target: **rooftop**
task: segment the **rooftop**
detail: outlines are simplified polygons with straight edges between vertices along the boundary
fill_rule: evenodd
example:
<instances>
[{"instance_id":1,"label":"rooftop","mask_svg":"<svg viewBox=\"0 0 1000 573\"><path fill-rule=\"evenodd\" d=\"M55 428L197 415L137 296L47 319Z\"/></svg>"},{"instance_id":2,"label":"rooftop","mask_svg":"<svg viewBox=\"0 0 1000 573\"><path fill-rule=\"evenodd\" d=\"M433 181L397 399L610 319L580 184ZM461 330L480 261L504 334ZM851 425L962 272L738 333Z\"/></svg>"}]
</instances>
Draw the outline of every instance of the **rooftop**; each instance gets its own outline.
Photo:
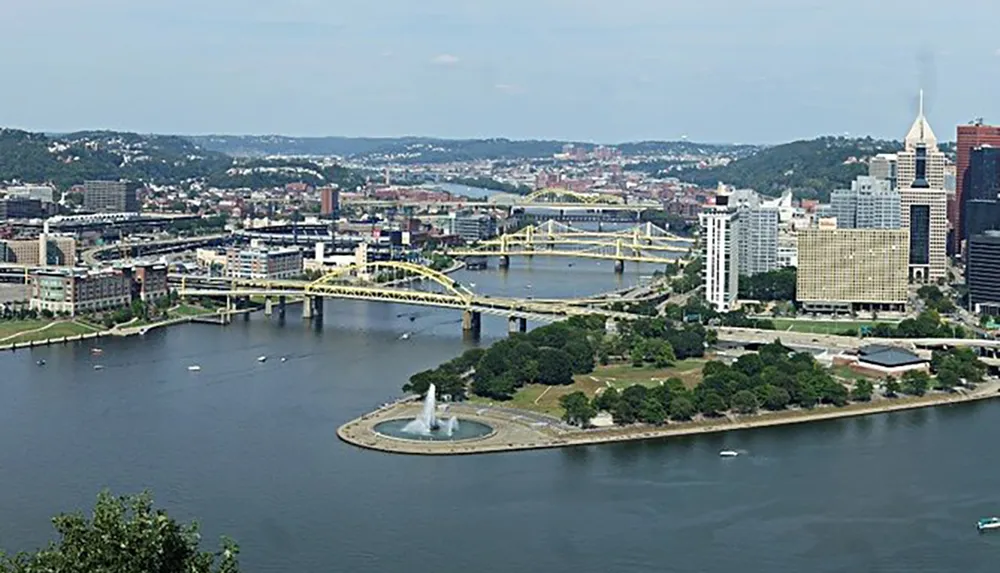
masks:
<instances>
[{"instance_id":1,"label":"rooftop","mask_svg":"<svg viewBox=\"0 0 1000 573\"><path fill-rule=\"evenodd\" d=\"M884 367L896 367L923 363L927 362L927 360L907 350L902 348L884 345L871 345L860 348L858 352L860 361L878 365Z\"/></svg>"}]
</instances>

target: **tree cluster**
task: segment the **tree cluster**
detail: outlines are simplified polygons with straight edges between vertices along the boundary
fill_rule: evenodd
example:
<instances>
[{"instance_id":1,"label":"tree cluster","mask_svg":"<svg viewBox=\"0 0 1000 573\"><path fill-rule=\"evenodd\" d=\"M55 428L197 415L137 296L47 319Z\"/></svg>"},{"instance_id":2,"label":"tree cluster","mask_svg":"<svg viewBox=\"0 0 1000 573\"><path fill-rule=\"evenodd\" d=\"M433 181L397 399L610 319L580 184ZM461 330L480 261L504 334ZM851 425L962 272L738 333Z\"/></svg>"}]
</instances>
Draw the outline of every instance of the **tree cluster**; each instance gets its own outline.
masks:
<instances>
[{"instance_id":1,"label":"tree cluster","mask_svg":"<svg viewBox=\"0 0 1000 573\"><path fill-rule=\"evenodd\" d=\"M739 280L739 298L763 301L794 301L796 296L796 285L797 275L795 267L788 267L748 276L741 276Z\"/></svg>"},{"instance_id":2,"label":"tree cluster","mask_svg":"<svg viewBox=\"0 0 1000 573\"><path fill-rule=\"evenodd\" d=\"M956 307L953 301L949 298L935 285L923 285L917 292L918 296L922 299L928 309L935 311L940 314L946 314L954 312Z\"/></svg>"},{"instance_id":3,"label":"tree cluster","mask_svg":"<svg viewBox=\"0 0 1000 573\"><path fill-rule=\"evenodd\" d=\"M936 385L938 389L948 390L957 386L980 383L987 371L987 367L976 355L972 349L966 348L953 348L948 350L937 350L932 353L931 367L936 376Z\"/></svg>"},{"instance_id":4,"label":"tree cluster","mask_svg":"<svg viewBox=\"0 0 1000 573\"><path fill-rule=\"evenodd\" d=\"M774 411L782 410L792 405L809 408L821 403L842 406L850 400L867 401L871 399L873 388L870 382L856 385L853 393L836 380L807 353L795 353L778 342L762 346L759 353L741 356L730 367L720 362L709 362L704 366L702 382L692 390L687 389L680 379L670 379L661 385L650 388L640 385L631 386L620 393L613 389L607 389L595 397L592 404L595 410L609 411L617 424L629 424L637 422L660 424L667 420L685 421L699 413L705 416L718 416L727 411L743 414L753 414L761 408Z\"/></svg>"},{"instance_id":5,"label":"tree cluster","mask_svg":"<svg viewBox=\"0 0 1000 573\"><path fill-rule=\"evenodd\" d=\"M908 318L895 325L880 323L875 324L869 332L870 336L884 338L967 338L967 331L960 325L951 325L941 320L940 316L936 310L925 310L915 318Z\"/></svg>"},{"instance_id":6,"label":"tree cluster","mask_svg":"<svg viewBox=\"0 0 1000 573\"><path fill-rule=\"evenodd\" d=\"M668 366L677 360L700 357L704 356L707 332L699 323L685 324L673 321L665 317L637 319L620 325L618 336L609 338L598 350L600 359L603 364L613 357L630 360L636 367L651 364L659 368Z\"/></svg>"}]
</instances>

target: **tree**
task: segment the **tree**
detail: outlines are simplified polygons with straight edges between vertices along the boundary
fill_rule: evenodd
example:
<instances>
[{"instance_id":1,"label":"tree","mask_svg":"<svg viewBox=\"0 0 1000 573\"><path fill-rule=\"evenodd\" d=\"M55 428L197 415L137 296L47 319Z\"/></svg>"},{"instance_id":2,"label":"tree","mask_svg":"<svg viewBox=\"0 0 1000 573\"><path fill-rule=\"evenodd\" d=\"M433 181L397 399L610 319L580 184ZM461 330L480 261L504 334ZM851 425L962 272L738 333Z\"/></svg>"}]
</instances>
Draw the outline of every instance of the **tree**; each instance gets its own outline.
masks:
<instances>
[{"instance_id":1,"label":"tree","mask_svg":"<svg viewBox=\"0 0 1000 573\"><path fill-rule=\"evenodd\" d=\"M931 383L930 377L926 372L917 370L911 370L904 373L902 377L902 388L905 393L916 396L923 396L930 387Z\"/></svg>"},{"instance_id":2,"label":"tree","mask_svg":"<svg viewBox=\"0 0 1000 573\"><path fill-rule=\"evenodd\" d=\"M216 553L199 550L200 535L196 524L183 525L170 518L164 510L154 509L150 494L116 497L105 491L100 494L91 517L86 517L81 513L63 514L54 518L53 523L59 537L58 541L39 551L0 559L0 573L56 572L177 573L236 573L240 570L237 559L238 547L231 541L223 537L221 550Z\"/></svg>"},{"instance_id":3,"label":"tree","mask_svg":"<svg viewBox=\"0 0 1000 573\"><path fill-rule=\"evenodd\" d=\"M680 397L672 400L670 407L670 418L674 420L681 421L690 420L696 412L696 410L691 400L685 397Z\"/></svg>"},{"instance_id":4,"label":"tree","mask_svg":"<svg viewBox=\"0 0 1000 573\"><path fill-rule=\"evenodd\" d=\"M643 401L640 407L638 416L641 421L648 424L659 425L664 423L667 416L667 412L660 400L650 392Z\"/></svg>"},{"instance_id":5,"label":"tree","mask_svg":"<svg viewBox=\"0 0 1000 573\"><path fill-rule=\"evenodd\" d=\"M897 397L902 390L899 381L894 378L890 376L885 379L884 384L884 390L886 396L892 398Z\"/></svg>"},{"instance_id":6,"label":"tree","mask_svg":"<svg viewBox=\"0 0 1000 573\"><path fill-rule=\"evenodd\" d=\"M562 396L559 401L564 410L563 420L568 423L585 427L596 414L596 410L583 392L578 391Z\"/></svg>"},{"instance_id":7,"label":"tree","mask_svg":"<svg viewBox=\"0 0 1000 573\"><path fill-rule=\"evenodd\" d=\"M861 379L856 382L855 385L850 394L850 399L854 401L865 402L869 402L872 398L873 390L873 386L872 382L866 379Z\"/></svg>"},{"instance_id":8,"label":"tree","mask_svg":"<svg viewBox=\"0 0 1000 573\"><path fill-rule=\"evenodd\" d=\"M613 387L605 387L600 393L595 396L593 401L594 405L597 410L610 412L614 410L620 398L619 392Z\"/></svg>"},{"instance_id":9,"label":"tree","mask_svg":"<svg viewBox=\"0 0 1000 573\"><path fill-rule=\"evenodd\" d=\"M731 403L733 410L740 414L752 414L757 412L759 405L757 398L751 390L742 390L733 395Z\"/></svg>"},{"instance_id":10,"label":"tree","mask_svg":"<svg viewBox=\"0 0 1000 573\"><path fill-rule=\"evenodd\" d=\"M617 405L612 413L613 419L616 424L631 424L637 422L639 419L641 407L647 395L647 389L643 386L636 384L625 389L622 393Z\"/></svg>"},{"instance_id":11,"label":"tree","mask_svg":"<svg viewBox=\"0 0 1000 573\"><path fill-rule=\"evenodd\" d=\"M573 383L573 361L571 356L567 352L553 348L541 348L538 353L538 383L550 385L568 385Z\"/></svg>"},{"instance_id":12,"label":"tree","mask_svg":"<svg viewBox=\"0 0 1000 573\"><path fill-rule=\"evenodd\" d=\"M717 416L718 414L726 409L726 404L722 397L717 393L713 391L709 391L702 398L700 402L700 409L703 414L707 416Z\"/></svg>"},{"instance_id":13,"label":"tree","mask_svg":"<svg viewBox=\"0 0 1000 573\"><path fill-rule=\"evenodd\" d=\"M766 408L773 411L782 410L786 408L790 400L789 394L785 389L776 387L770 385L766 385L759 388L762 400L761 401Z\"/></svg>"}]
</instances>

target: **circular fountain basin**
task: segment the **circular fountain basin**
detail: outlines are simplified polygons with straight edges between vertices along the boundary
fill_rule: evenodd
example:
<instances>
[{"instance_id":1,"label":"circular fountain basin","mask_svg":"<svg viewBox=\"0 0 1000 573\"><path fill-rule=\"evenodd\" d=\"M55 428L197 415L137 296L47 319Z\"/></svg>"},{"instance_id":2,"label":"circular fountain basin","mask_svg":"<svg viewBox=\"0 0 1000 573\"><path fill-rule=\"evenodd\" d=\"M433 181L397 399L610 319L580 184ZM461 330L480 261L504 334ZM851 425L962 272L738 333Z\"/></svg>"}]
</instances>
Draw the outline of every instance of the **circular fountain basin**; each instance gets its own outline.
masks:
<instances>
[{"instance_id":1,"label":"circular fountain basin","mask_svg":"<svg viewBox=\"0 0 1000 573\"><path fill-rule=\"evenodd\" d=\"M458 425L449 436L443 429L432 430L426 433L421 433L403 430L412 420L408 419L398 419L390 420L376 424L373 428L375 432L392 438L417 441L460 441L480 438L488 436L493 432L493 428L488 424L463 418L458 418Z\"/></svg>"}]
</instances>

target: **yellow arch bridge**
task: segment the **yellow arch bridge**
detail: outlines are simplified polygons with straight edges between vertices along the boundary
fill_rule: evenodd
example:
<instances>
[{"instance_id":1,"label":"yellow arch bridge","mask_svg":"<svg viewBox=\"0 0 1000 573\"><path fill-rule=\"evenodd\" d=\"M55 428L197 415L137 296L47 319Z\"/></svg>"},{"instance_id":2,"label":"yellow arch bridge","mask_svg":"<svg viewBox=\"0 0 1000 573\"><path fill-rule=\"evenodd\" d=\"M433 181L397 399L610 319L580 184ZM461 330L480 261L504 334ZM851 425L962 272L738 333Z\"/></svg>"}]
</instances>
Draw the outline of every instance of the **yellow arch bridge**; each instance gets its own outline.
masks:
<instances>
[{"instance_id":1,"label":"yellow arch bridge","mask_svg":"<svg viewBox=\"0 0 1000 573\"><path fill-rule=\"evenodd\" d=\"M508 266L510 257L520 256L531 257L537 256L566 257L615 261L615 272L623 272L625 262L660 264L683 262L684 256L690 253L693 243L692 239L680 237L649 222L625 229L614 231L592 231L580 229L550 219L542 224L528 226L516 232L502 235L498 238L482 241L470 248L450 250L449 255L461 258L498 256L501 268Z\"/></svg>"},{"instance_id":2,"label":"yellow arch bridge","mask_svg":"<svg viewBox=\"0 0 1000 573\"><path fill-rule=\"evenodd\" d=\"M371 301L452 309L463 311L463 330L479 335L482 314L508 317L511 331L526 331L527 321L553 322L572 316L595 315L617 320L635 320L636 315L592 306L589 300L565 301L521 299L480 295L442 273L417 264L393 261L382 261L339 268L314 281L180 277L178 294L183 297L226 297L227 310L233 310L239 300L262 296L265 301L265 315L273 314L275 298L282 315L287 297L303 297L303 319L321 318L324 298Z\"/></svg>"}]
</instances>

